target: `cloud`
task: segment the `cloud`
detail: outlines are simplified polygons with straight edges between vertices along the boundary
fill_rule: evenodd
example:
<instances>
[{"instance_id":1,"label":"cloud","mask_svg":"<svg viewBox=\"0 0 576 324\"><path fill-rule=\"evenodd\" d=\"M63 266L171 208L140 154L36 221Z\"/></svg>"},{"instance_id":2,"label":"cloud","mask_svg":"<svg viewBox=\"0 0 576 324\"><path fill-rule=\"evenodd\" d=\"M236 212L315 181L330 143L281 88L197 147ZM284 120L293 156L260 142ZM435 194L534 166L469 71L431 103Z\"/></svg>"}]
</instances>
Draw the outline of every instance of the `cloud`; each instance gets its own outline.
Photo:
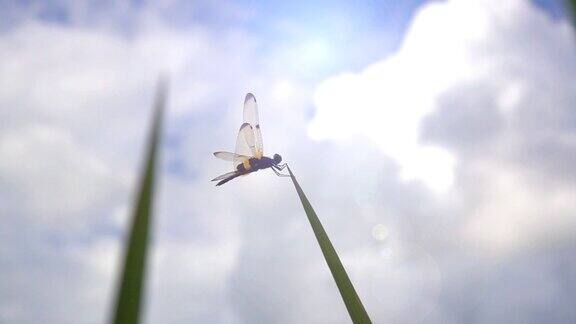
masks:
<instances>
[{"instance_id":1,"label":"cloud","mask_svg":"<svg viewBox=\"0 0 576 324\"><path fill-rule=\"evenodd\" d=\"M406 186L412 187L415 179L442 196L410 195L401 186L379 200L389 214L405 218L410 225L396 226L390 231L394 235L401 233L400 243L416 243L430 253L441 270L440 291L412 304L411 310L432 303L432 310L427 316L428 322L523 322L538 318L544 321L564 322L573 315L562 318L554 316L557 309L541 300L537 292L546 291L552 299L560 302L562 294L555 288L567 279L566 275L552 275L550 268L559 267L562 261L553 255L571 250L575 234L572 214L576 207L575 187L571 165L574 148L574 86L576 79L574 32L567 21L551 19L531 5L519 0L496 4L490 1L449 1L431 3L422 7L414 18L401 46L397 52L357 73L346 72L328 79L319 85L313 97L317 110L308 132L315 139L352 143L368 140L395 163ZM414 286L398 287L386 295L390 298L398 298L397 302L380 301L379 308L385 307L387 312L374 312L376 318L412 322L421 320L404 313L400 291L415 289L423 292L434 281L434 270L418 265L406 271L424 271L427 280L419 283L417 274L408 279ZM401 199L426 206L422 208L412 206L389 210L395 201ZM501 307L487 301L501 294L509 296ZM430 148L440 153L436 160L422 153ZM399 269L376 262L383 272ZM505 309L522 309L515 315L507 314ZM374 285L391 285L386 279L382 278ZM540 283L530 277L547 278ZM537 308L541 315L529 315ZM544 255L548 258L542 262L536 260ZM369 297L365 302L369 307L373 301ZM382 187L391 183L382 179ZM355 156L363 152L356 148ZM515 279L513 273L522 273Z\"/></svg>"},{"instance_id":2,"label":"cloud","mask_svg":"<svg viewBox=\"0 0 576 324\"><path fill-rule=\"evenodd\" d=\"M165 24L142 25L134 35L122 35L105 28L89 28L29 20L21 23L0 36L1 105L0 114L4 123L0 129L0 170L2 195L0 249L3 278L0 282L0 320L16 323L44 321L63 323L97 323L106 319L116 278L113 274L120 258L119 243L125 231L127 213L151 106L154 84L159 72L172 70L173 82L169 125L180 126L173 120L185 114L193 114L195 109L205 113L229 99L216 95L231 85L216 86L223 78L222 73L245 74L242 61L250 46L245 37L237 33L208 32L196 26L177 32ZM202 248L176 235L161 241L154 256L163 263L156 263L161 276L167 264L170 282L160 281L159 296L165 296L166 291L184 282L189 284L182 294L196 293L189 303L198 305L189 312L187 304L180 304L173 318L162 310L175 311L160 301L156 304L161 311L158 321L197 318L214 312L201 309L203 304L211 309L223 308L223 298L217 286L225 283L226 270L234 259L235 246L224 247L235 241L232 236L202 241ZM194 229L188 236L210 238L211 233L226 233L225 228L212 223L199 230L179 221L180 228ZM190 258L190 267L199 271L184 272L183 277L173 276L174 270L186 265L179 261L182 257ZM177 217L190 218L190 209L176 201L176 207L168 209ZM179 196L182 181L169 181L169 195ZM184 182L186 197L200 195L189 190L190 183ZM207 65L206 60L230 63L226 70L220 63ZM221 275L210 282L206 279L217 273L219 268ZM210 43L211 38L220 38L220 46ZM168 128L167 144L169 148L172 129ZM225 47L233 47L236 51L230 56ZM195 77L188 76L189 69L194 71ZM209 294L217 295L214 299L205 298ZM171 227L167 226L167 233L172 234ZM194 87L194 97L188 93ZM222 250L229 256L223 259ZM83 314L80 321L76 314Z\"/></svg>"},{"instance_id":3,"label":"cloud","mask_svg":"<svg viewBox=\"0 0 576 324\"><path fill-rule=\"evenodd\" d=\"M389 58L368 67L359 74L343 74L327 80L317 88L315 100L318 110L309 131L316 138L340 138L358 135L374 141L384 153L396 160L404 172L413 174L408 179L419 179L432 188L446 190L454 184L461 194L474 182L482 188L465 195L464 213L470 213L471 227L482 232L480 240L504 248L504 240L511 244L540 239L540 235L553 235L570 224L569 214L573 207L573 181L566 187L547 182L545 191L530 173L541 170L547 179L557 174L570 175L570 171L563 167L568 151L573 150L570 138L574 137L574 129L563 122L573 114L573 86L576 75L573 59L576 55L572 31L566 21L552 21L542 13L524 2L510 1L497 10L491 1L467 2L454 1L427 5L417 14L399 50ZM469 210L473 200L479 199L484 190L493 192L479 203L478 211ZM432 159L423 153L431 148L437 152L437 159ZM475 177L472 182L461 183L466 176ZM553 147L555 154L544 154Z\"/></svg>"}]
</instances>

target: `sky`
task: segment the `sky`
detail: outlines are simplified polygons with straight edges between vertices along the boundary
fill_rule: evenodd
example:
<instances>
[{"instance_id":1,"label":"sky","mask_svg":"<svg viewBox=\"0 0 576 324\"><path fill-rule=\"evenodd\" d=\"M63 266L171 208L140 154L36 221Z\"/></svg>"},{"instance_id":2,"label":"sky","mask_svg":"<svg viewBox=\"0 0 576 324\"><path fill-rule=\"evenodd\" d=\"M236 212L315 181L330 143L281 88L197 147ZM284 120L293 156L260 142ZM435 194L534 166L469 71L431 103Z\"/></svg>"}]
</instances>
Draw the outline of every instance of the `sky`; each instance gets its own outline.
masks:
<instances>
[{"instance_id":1,"label":"sky","mask_svg":"<svg viewBox=\"0 0 576 324\"><path fill-rule=\"evenodd\" d=\"M262 1L0 1L0 323L103 323L109 320L121 250L150 119L156 81L161 73L170 76L170 85L146 301L145 323L350 323L345 308L290 181L265 170L217 187L209 180L232 169L232 164L213 158L212 151L233 150L245 93L253 92L258 100L266 156L278 153L288 162L319 216L374 323L576 323L576 168L576 36L559 2L507 0L385 1Z\"/></svg>"}]
</instances>

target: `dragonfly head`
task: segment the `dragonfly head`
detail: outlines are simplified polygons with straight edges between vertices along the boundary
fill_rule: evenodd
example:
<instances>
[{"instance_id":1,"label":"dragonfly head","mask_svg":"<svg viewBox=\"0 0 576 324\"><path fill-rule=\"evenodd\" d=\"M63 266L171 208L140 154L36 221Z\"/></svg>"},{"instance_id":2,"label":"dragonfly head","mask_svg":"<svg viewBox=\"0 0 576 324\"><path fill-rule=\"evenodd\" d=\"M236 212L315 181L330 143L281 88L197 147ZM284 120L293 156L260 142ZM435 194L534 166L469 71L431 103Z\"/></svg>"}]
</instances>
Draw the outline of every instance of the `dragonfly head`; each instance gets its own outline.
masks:
<instances>
[{"instance_id":1,"label":"dragonfly head","mask_svg":"<svg viewBox=\"0 0 576 324\"><path fill-rule=\"evenodd\" d=\"M273 159L273 160L275 164L279 164L282 160L282 157L278 154L274 154Z\"/></svg>"}]
</instances>

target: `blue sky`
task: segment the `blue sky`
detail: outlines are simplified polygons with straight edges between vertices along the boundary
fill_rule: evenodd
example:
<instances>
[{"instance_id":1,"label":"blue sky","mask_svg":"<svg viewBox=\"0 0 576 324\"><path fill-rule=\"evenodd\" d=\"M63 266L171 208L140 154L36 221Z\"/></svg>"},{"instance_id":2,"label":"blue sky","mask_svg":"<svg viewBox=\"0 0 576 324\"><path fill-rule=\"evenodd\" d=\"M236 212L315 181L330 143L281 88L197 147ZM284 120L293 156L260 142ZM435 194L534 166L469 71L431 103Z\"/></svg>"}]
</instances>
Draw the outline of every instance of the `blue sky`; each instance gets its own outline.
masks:
<instances>
[{"instance_id":1,"label":"blue sky","mask_svg":"<svg viewBox=\"0 0 576 324\"><path fill-rule=\"evenodd\" d=\"M266 155L278 152L290 164L324 224L374 322L479 323L574 322L574 280L576 176L574 172L575 130L576 38L557 1L450 1L424 2L252 2L170 1L148 2L0 2L0 260L0 323L103 323L108 317L123 236L158 72L170 73L171 84L146 315L146 323L348 323L348 317L290 183L264 171L217 188L208 180L232 168L212 156L212 151L233 149L244 93L253 92L259 102Z\"/></svg>"}]
</instances>

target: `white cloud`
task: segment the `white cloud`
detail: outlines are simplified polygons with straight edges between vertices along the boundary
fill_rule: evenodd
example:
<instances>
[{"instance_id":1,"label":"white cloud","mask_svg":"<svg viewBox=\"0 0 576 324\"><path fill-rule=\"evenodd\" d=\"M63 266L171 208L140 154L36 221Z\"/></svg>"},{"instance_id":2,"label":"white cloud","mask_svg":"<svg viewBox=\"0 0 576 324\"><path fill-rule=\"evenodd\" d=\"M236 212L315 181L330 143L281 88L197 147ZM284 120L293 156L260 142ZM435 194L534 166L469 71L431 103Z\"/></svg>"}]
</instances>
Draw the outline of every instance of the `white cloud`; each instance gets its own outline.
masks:
<instances>
[{"instance_id":1,"label":"white cloud","mask_svg":"<svg viewBox=\"0 0 576 324\"><path fill-rule=\"evenodd\" d=\"M522 94L522 79L525 73L529 73L528 66L519 66L522 70L510 74L509 67L515 65L510 56L522 58L521 62L535 59L527 42L533 42L531 32L537 30L542 40L551 46L549 50L556 47L565 52L562 59L565 63L571 55L571 31L566 23L555 23L547 21L545 15L521 1L507 1L503 3L490 1L453 1L434 3L424 6L415 17L399 50L389 57L368 67L359 73L346 73L332 77L321 83L315 93L316 115L310 127L310 135L316 139L341 139L359 135L375 142L383 152L397 161L402 168L402 175L405 180L421 180L435 191L444 192L453 185L453 172L457 158L454 153L432 144L422 138L421 125L423 117L437 109L440 97L457 85L473 80L486 79L506 89L498 94L501 109L510 110ZM537 56L537 59L548 62L549 58ZM558 72L551 67L548 76ZM544 47L538 46L538 51Z\"/></svg>"},{"instance_id":2,"label":"white cloud","mask_svg":"<svg viewBox=\"0 0 576 324\"><path fill-rule=\"evenodd\" d=\"M423 7L415 17L400 49L390 57L374 64L357 74L347 73L330 78L320 85L315 94L317 113L310 127L310 134L316 139L341 139L360 135L376 143L384 153L396 160L402 169L402 178L421 180L434 190L446 190L454 184L456 166L461 172L484 160L493 167L488 174L475 169L484 189L500 193L483 200L477 212L468 211L475 232L472 236L490 246L506 250L528 242L536 242L570 226L569 214L576 206L569 203L574 183L566 191L554 187L541 190L538 183L530 183L530 175L520 171L528 166L526 160L517 160L508 164L509 154L534 144L534 129L522 129L515 124L526 118L529 111L548 110L551 115L561 115L570 110L571 99L549 108L537 101L528 102L529 98L539 90L540 101L555 102L568 94L576 79L576 70L572 63L576 50L568 23L551 21L541 12L522 1L495 2L491 1L451 1L432 3ZM521 177L501 187L502 178ZM567 129L557 140L574 134L574 129ZM540 83L543 79L560 89L550 89ZM560 65L572 72L559 72ZM469 209L472 201L467 201L464 208ZM460 182L459 190L465 189Z\"/></svg>"},{"instance_id":3,"label":"white cloud","mask_svg":"<svg viewBox=\"0 0 576 324\"><path fill-rule=\"evenodd\" d=\"M318 108L315 118L310 127L310 133L315 139L348 137L354 135L362 135L377 143L384 152L396 160L403 168L403 176L406 180L421 179L430 187L438 191L445 191L451 186L454 157L448 152L437 147L425 147L420 141L419 127L422 118L434 109L437 97L445 90L466 78L480 73L484 67L476 64L473 58L476 44L484 40L487 32L487 21L490 13L478 6L456 1L450 4L438 3L428 5L417 14L400 49L390 57L368 67L359 74L348 73L330 78L320 85L315 94L315 103Z\"/></svg>"},{"instance_id":4,"label":"white cloud","mask_svg":"<svg viewBox=\"0 0 576 324\"><path fill-rule=\"evenodd\" d=\"M576 207L576 189L574 185L566 186L550 183L537 182L528 175L524 174L516 165L507 167L500 163L496 165L484 162L473 167L478 179L477 186L485 192L478 207L469 212L470 220L464 230L464 237L473 245L480 243L478 247L492 253L500 251L511 252L519 249L532 248L536 243L543 245L560 240L569 240L575 235L576 221L573 216L573 211Z\"/></svg>"},{"instance_id":5,"label":"white cloud","mask_svg":"<svg viewBox=\"0 0 576 324\"><path fill-rule=\"evenodd\" d=\"M0 164L2 175L8 185L7 195L15 202L27 201L28 203L17 208L27 211L23 216L49 223L83 223L86 219L80 219L80 215L89 210L93 210L101 205L106 201L114 201L114 197L119 190L124 187L126 181L117 175L105 164L74 139L72 135L59 128L39 125L35 125L9 132L4 132L0 142L0 154L3 158Z\"/></svg>"},{"instance_id":6,"label":"white cloud","mask_svg":"<svg viewBox=\"0 0 576 324\"><path fill-rule=\"evenodd\" d=\"M116 269L121 255L118 249L119 237L126 229L127 205L130 201L153 96L153 86L160 71L170 72L172 77L168 123L185 113L204 112L229 99L218 94L239 85L235 83L219 84L223 74L232 73L239 77L247 73L248 65L242 62L251 44L241 33L211 32L193 26L180 32L154 21L131 35L120 35L104 28L82 28L29 20L0 35L0 116L3 121L0 131L1 224L0 251L3 274L0 284L0 321L8 320L15 323L44 321L63 323L96 323L105 319L109 310ZM161 282L165 288L187 283L186 294L198 287L205 287L204 292L217 297L203 302L212 309L224 308L226 303L221 291L236 250L234 232L223 228L207 226L204 233L187 224L199 236L225 232L231 236L195 247L191 239L175 240L171 237L158 243L159 259L164 264L152 266L170 280ZM179 321L183 314L194 319L214 312L189 312L187 305L180 303L173 318L161 312L159 321L167 320ZM180 203L197 194L186 190L187 196L168 209L179 217L190 219L188 206ZM188 257L190 266L199 265L193 272L181 271L181 277L172 277L183 257ZM166 310L165 304L156 299L151 309ZM168 190L176 196L180 186L171 183ZM200 294L190 300L190 304L201 303L204 297ZM211 281L205 279L216 274L217 270L223 273ZM195 151L203 144L194 139ZM210 41L215 37L221 41L217 46ZM226 51L227 47L235 49L234 53ZM212 59L219 63L205 64ZM74 315L65 309L75 309ZM165 289L158 289L161 297ZM79 321L76 314L83 314Z\"/></svg>"}]
</instances>

